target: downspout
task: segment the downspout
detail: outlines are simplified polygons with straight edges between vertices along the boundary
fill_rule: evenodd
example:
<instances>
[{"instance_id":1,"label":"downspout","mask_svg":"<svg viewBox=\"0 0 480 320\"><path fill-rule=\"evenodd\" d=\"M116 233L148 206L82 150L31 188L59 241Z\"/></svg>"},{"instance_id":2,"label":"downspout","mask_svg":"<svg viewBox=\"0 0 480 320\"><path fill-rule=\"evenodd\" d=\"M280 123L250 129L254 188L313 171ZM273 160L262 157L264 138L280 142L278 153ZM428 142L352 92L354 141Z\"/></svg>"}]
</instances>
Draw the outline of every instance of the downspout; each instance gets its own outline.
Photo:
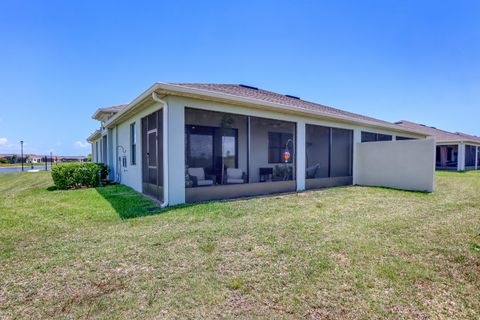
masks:
<instances>
[{"instance_id":1,"label":"downspout","mask_svg":"<svg viewBox=\"0 0 480 320\"><path fill-rule=\"evenodd\" d=\"M169 171L168 160L168 106L167 102L159 98L157 92L152 92L152 99L157 102L163 104L163 163L163 171L164 197L162 205L161 203L161 208L167 207L169 203L168 198L169 200L169 178L168 171Z\"/></svg>"}]
</instances>

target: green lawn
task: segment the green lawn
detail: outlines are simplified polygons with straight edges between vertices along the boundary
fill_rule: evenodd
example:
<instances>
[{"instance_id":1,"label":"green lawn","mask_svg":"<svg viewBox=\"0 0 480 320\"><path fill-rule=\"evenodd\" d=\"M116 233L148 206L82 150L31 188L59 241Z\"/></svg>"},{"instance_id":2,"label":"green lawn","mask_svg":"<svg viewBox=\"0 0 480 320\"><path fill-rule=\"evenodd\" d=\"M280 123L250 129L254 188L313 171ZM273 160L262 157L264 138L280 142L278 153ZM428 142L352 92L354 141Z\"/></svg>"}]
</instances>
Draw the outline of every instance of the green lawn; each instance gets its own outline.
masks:
<instances>
[{"instance_id":1,"label":"green lawn","mask_svg":"<svg viewBox=\"0 0 480 320\"><path fill-rule=\"evenodd\" d=\"M84 318L255 318L372 319L379 318L422 319L479 318L480 310L480 190L480 173L438 173L438 191L433 194L407 192L378 188L348 187L286 195L192 205L161 211L151 202L124 186L68 191L53 191L49 172L33 173L0 174L0 318Z\"/></svg>"}]
</instances>

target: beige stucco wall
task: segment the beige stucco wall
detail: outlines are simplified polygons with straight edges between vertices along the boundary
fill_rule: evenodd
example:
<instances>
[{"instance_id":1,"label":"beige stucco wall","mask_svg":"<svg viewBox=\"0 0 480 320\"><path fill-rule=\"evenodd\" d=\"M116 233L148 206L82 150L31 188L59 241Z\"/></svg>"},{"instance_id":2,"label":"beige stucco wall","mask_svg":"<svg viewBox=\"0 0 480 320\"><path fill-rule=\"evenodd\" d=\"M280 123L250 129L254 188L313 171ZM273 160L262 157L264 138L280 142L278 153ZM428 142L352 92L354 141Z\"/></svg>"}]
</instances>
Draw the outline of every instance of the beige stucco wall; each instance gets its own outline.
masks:
<instances>
[{"instance_id":1,"label":"beige stucco wall","mask_svg":"<svg viewBox=\"0 0 480 320\"><path fill-rule=\"evenodd\" d=\"M296 173L297 179L297 190L305 190L305 124L312 124L331 127L350 129L354 131L354 142L359 142L361 138L361 130L366 131L417 138L422 137L388 130L374 129L358 125L346 124L320 119L253 108L244 107L222 103L179 97L168 96L163 98L168 104L168 117L165 123L168 134L167 152L168 162L168 178L169 182L168 199L170 205L185 203L185 133L185 124L189 122L185 117L185 107L201 109L287 121L296 123L297 130L295 133L297 141L296 149L297 163ZM140 192L142 191L141 130L141 118L164 107L160 103L152 103L111 130L114 156L110 165L115 169L118 156L124 155L117 146L123 146L127 159L127 168L121 168L121 183L129 186ZM251 147L250 158L251 169L255 164L253 154L259 158L259 165L265 166L268 161L268 141L255 140L250 142ZM136 122L137 132L137 165L130 165L130 126L132 122ZM243 133L243 128L239 128L239 167L244 168L246 164L246 154L242 156L241 151L247 141L242 141ZM363 168L355 166L356 159L355 150L359 144L354 143L354 173ZM266 128L251 127L252 135L257 131L267 132ZM257 170L250 170L252 175L256 175ZM400 141L397 143L405 143L411 141ZM253 181L258 177L252 176ZM435 161L432 157L432 166ZM266 137L266 133L261 135Z\"/></svg>"},{"instance_id":2,"label":"beige stucco wall","mask_svg":"<svg viewBox=\"0 0 480 320\"><path fill-rule=\"evenodd\" d=\"M388 187L408 190L433 192L435 187L435 139L423 139L421 140L415 140L376 142L357 144L354 155L354 183L358 185Z\"/></svg>"}]
</instances>

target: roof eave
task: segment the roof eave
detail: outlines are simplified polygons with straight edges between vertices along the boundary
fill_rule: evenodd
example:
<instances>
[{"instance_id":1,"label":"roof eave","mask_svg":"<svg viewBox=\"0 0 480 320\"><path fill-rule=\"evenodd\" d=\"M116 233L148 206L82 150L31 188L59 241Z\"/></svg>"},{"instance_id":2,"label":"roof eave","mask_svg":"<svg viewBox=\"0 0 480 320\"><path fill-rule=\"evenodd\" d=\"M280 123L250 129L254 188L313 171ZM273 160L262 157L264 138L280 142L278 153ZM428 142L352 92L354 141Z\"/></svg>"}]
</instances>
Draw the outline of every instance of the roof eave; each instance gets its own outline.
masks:
<instances>
[{"instance_id":1,"label":"roof eave","mask_svg":"<svg viewBox=\"0 0 480 320\"><path fill-rule=\"evenodd\" d=\"M100 130L97 130L91 134L87 139L87 142L91 143L101 137L101 133Z\"/></svg>"},{"instance_id":2,"label":"roof eave","mask_svg":"<svg viewBox=\"0 0 480 320\"><path fill-rule=\"evenodd\" d=\"M118 113L105 123L105 127L110 127L118 123L124 118L135 111L137 105L150 97L153 92L160 91L161 94L166 95L186 96L193 95L206 100L214 100L227 101L231 103L236 103L247 104L248 106L267 107L274 111L282 110L291 113L320 117L326 119L354 124L359 124L374 128L387 129L397 132L411 134L424 137L429 136L422 132L392 124L382 124L371 121L353 118L345 116L328 114L327 113L309 110L302 110L286 105L264 101L246 97L241 97L230 94L211 91L203 89L189 88L172 84L164 83L155 83L134 100L122 111Z\"/></svg>"},{"instance_id":3,"label":"roof eave","mask_svg":"<svg viewBox=\"0 0 480 320\"><path fill-rule=\"evenodd\" d=\"M471 144L480 145L480 141L468 140L468 139L466 140L437 140L437 144Z\"/></svg>"}]
</instances>

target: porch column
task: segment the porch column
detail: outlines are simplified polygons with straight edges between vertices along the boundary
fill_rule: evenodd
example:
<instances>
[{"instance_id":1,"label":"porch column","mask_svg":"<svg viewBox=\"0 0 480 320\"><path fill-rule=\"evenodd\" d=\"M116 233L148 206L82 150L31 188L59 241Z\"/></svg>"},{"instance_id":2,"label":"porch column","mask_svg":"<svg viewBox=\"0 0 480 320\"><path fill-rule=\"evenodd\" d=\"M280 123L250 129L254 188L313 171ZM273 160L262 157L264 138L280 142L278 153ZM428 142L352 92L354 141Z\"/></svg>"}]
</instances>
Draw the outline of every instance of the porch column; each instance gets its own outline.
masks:
<instances>
[{"instance_id":1,"label":"porch column","mask_svg":"<svg viewBox=\"0 0 480 320\"><path fill-rule=\"evenodd\" d=\"M461 143L463 144L458 144L458 165L457 170L460 171L465 171L465 144Z\"/></svg>"},{"instance_id":2,"label":"porch column","mask_svg":"<svg viewBox=\"0 0 480 320\"><path fill-rule=\"evenodd\" d=\"M167 124L168 128L168 170L169 190L168 195L169 205L173 205L185 203L185 121L185 110L184 106L175 102L175 100L169 99L168 103L169 107Z\"/></svg>"},{"instance_id":3,"label":"porch column","mask_svg":"<svg viewBox=\"0 0 480 320\"><path fill-rule=\"evenodd\" d=\"M361 143L361 130L359 129L354 129L353 136L353 164L352 171L353 181L353 185L357 185L357 170L357 162L356 153L357 145Z\"/></svg>"},{"instance_id":4,"label":"porch column","mask_svg":"<svg viewBox=\"0 0 480 320\"><path fill-rule=\"evenodd\" d=\"M479 147L477 146L476 145L475 163L475 170L478 170L478 166L479 154L478 156L479 151Z\"/></svg>"},{"instance_id":5,"label":"porch column","mask_svg":"<svg viewBox=\"0 0 480 320\"><path fill-rule=\"evenodd\" d=\"M295 149L296 155L296 177L297 191L301 191L305 190L305 175L306 161L305 157L306 153L305 144L306 146L305 137L305 121L297 121L296 127L297 131L296 136L297 136L296 151Z\"/></svg>"}]
</instances>

